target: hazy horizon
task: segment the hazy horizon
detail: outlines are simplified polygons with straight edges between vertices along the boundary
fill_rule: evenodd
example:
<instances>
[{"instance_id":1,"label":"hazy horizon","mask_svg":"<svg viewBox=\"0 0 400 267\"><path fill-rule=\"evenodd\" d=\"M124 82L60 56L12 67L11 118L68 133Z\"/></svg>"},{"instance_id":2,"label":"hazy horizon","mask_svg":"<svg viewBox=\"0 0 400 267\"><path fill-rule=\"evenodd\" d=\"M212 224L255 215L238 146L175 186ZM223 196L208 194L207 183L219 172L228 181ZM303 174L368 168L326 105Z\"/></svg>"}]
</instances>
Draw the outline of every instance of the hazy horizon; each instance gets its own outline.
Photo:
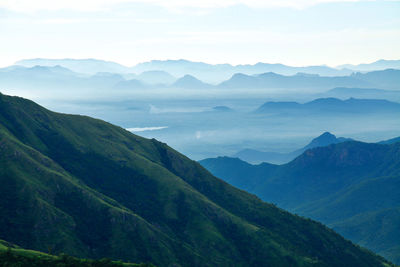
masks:
<instances>
[{"instance_id":1,"label":"hazy horizon","mask_svg":"<svg viewBox=\"0 0 400 267\"><path fill-rule=\"evenodd\" d=\"M174 0L169 1L153 0L58 0L18 1L0 1L0 48L1 66L5 67L25 59L94 59L117 63L121 65L86 62L60 64L74 73L61 69L5 69L0 76L0 91L30 98L58 111L88 115L104 119L123 127L139 130L142 135L164 141L195 159L216 154L229 154L246 147L282 150L298 146L305 138L315 137L319 132L330 130L336 133L371 141L392 137L399 132L400 126L395 118L384 114L376 115L380 122L379 128L369 127L370 114L341 114L339 107L335 116L325 112L308 115L312 121L283 113L275 116L253 114L252 110L267 101L293 101L304 102L323 97L384 99L399 102L397 71L355 77L351 73L392 68L400 70L400 61L372 65L365 68L346 70L313 67L367 64L382 60L400 60L400 0L289 0L285 1L227 0L216 1ZM263 66L230 68L225 66L212 67L199 64L146 64L133 68L142 62L173 60L181 60L211 64L252 65L258 63L281 64L289 67ZM336 87L371 88L378 91L329 92ZM291 146L284 141L273 147L282 132L294 134ZM165 71L164 76L150 75L142 77L136 74L155 70ZM232 112L213 110L217 106L227 106ZM269 72L280 74L272 77L258 75ZM94 75L100 72L116 73L116 75ZM188 73L196 78L182 79ZM25 66L42 65L28 62Z\"/></svg>"},{"instance_id":2,"label":"hazy horizon","mask_svg":"<svg viewBox=\"0 0 400 267\"><path fill-rule=\"evenodd\" d=\"M196 62L240 64L253 64L258 62L277 63L294 66L357 64L371 62L381 59L391 59L400 58L400 1L318 0L259 1L227 0L217 2L209 1L173 1L145 0L57 1L41 0L35 1L22 0L18 1L0 1L0 54L2 66L8 66L21 59L36 58L96 58L116 62L129 66L154 59L185 59Z\"/></svg>"},{"instance_id":3,"label":"hazy horizon","mask_svg":"<svg viewBox=\"0 0 400 267\"><path fill-rule=\"evenodd\" d=\"M327 67L340 69L341 65L354 65L369 64L374 63L381 60L388 61L400 60L400 58L378 58L374 60L365 61L359 62L345 62L338 64L334 65L324 64L326 63L318 64L302 64L296 65L283 62L268 62L264 61L244 62L235 64L230 62L212 62L197 60L193 60L186 58L167 58L163 59L155 58L143 61L134 62L130 63L122 63L118 61L104 58L80 57L82 58L62 57L55 58L45 57L34 57L32 58L21 58L16 60L11 64L6 64L0 61L0 68L16 65L19 61L28 60L37 60L41 59L50 60L97 60L116 63L122 66L127 67L133 67L143 63L155 61L187 61L197 63L203 63L213 65L229 65L233 66L248 65L254 65L258 63L275 64L280 64L293 67L299 67L322 66L327 66Z\"/></svg>"}]
</instances>

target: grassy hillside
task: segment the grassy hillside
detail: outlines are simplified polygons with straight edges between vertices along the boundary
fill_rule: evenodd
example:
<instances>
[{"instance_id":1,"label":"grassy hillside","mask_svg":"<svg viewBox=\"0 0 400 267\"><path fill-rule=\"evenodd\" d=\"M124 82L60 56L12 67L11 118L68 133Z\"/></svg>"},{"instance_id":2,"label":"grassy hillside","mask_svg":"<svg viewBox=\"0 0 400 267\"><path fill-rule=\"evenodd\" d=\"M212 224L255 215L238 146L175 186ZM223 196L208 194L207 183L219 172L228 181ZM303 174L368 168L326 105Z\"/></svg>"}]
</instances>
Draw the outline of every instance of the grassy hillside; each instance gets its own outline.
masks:
<instances>
[{"instance_id":1,"label":"grassy hillside","mask_svg":"<svg viewBox=\"0 0 400 267\"><path fill-rule=\"evenodd\" d=\"M388 264L384 259L356 246L319 223L296 216L261 201L257 197L235 188L213 176L196 162L189 159L159 141L142 138L105 122L86 117L53 113L25 99L0 95L0 184L0 238L14 243L26 248L58 254L62 252L73 256L91 258L109 258L133 262L151 262L161 266L168 266L175 263L184 266L384 266Z\"/></svg>"},{"instance_id":2,"label":"grassy hillside","mask_svg":"<svg viewBox=\"0 0 400 267\"><path fill-rule=\"evenodd\" d=\"M31 267L40 266L60 266L89 267L155 267L151 264L143 264L125 263L118 261L113 261L109 259L104 258L99 260L80 259L63 254L56 256L32 250L26 250L2 240L0 240L0 266L6 266L10 267L14 266L23 267L27 266Z\"/></svg>"},{"instance_id":3,"label":"grassy hillside","mask_svg":"<svg viewBox=\"0 0 400 267\"><path fill-rule=\"evenodd\" d=\"M296 213L323 222L346 237L359 244L375 251L395 262L400 263L400 253L398 242L400 240L399 219L398 213L400 206L400 143L395 143L390 145L355 142L346 142L325 147L321 147L309 150L288 164L280 165L263 164L257 165L251 165L237 159L225 158L208 159L200 162L215 175L237 186L255 194L265 200Z\"/></svg>"}]
</instances>

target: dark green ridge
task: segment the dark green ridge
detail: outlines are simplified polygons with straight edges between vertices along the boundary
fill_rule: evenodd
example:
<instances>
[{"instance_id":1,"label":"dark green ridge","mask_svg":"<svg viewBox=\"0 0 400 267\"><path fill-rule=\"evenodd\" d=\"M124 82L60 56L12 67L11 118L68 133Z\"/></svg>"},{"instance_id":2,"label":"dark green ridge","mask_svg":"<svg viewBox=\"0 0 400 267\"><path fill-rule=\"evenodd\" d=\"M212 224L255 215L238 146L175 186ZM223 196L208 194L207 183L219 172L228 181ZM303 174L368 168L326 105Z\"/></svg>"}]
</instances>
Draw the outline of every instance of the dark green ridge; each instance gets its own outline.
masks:
<instances>
[{"instance_id":1,"label":"dark green ridge","mask_svg":"<svg viewBox=\"0 0 400 267\"><path fill-rule=\"evenodd\" d=\"M308 150L291 162L283 165L276 165L264 163L259 165L252 165L238 159L223 157L204 160L200 163L217 176L236 186L255 194L264 200L273 203L292 212L320 221L351 240L374 251L396 263L400 263L400 248L399 244L400 236L400 177L400 143L386 144L380 144L350 141Z\"/></svg>"},{"instance_id":2,"label":"dark green ridge","mask_svg":"<svg viewBox=\"0 0 400 267\"><path fill-rule=\"evenodd\" d=\"M386 260L346 240L322 224L296 216L263 202L255 196L235 188L212 175L200 165L160 142L139 137L121 128L102 121L83 116L59 114L49 111L26 99L0 95L0 195L0 238L27 248L46 252L50 248L56 254L63 253L82 258L107 258L132 262L151 262L159 266L177 264L184 266L391 266Z\"/></svg>"}]
</instances>

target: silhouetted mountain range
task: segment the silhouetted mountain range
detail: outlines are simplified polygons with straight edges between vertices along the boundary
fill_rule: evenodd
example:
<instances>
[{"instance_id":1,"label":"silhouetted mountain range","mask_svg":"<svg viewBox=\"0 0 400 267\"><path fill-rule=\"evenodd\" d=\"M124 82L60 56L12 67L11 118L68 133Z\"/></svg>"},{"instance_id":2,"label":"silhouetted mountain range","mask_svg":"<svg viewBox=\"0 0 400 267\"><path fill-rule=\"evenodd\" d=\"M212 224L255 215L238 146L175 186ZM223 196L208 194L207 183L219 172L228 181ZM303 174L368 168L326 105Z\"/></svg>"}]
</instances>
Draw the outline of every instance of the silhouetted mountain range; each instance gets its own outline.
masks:
<instances>
[{"instance_id":1,"label":"silhouetted mountain range","mask_svg":"<svg viewBox=\"0 0 400 267\"><path fill-rule=\"evenodd\" d=\"M53 67L37 66L31 67L29 68L17 66L0 69L0 86L7 88L22 88L26 89L35 88L47 88L52 87L55 91L59 88L70 88L85 87L89 84L93 86L102 85L102 83L96 83L97 79L91 80L86 76L72 71L64 67L58 65Z\"/></svg>"},{"instance_id":2,"label":"silhouetted mountain range","mask_svg":"<svg viewBox=\"0 0 400 267\"><path fill-rule=\"evenodd\" d=\"M238 65L234 66L229 64L218 64L214 65L201 62L194 62L186 60L153 60L153 61L141 63L132 68L134 71L138 72L150 70L162 70L170 73L176 76L183 76L187 74L195 76L202 80L213 83L217 83L227 79L236 73L244 73L248 75L251 75L268 72L273 72L285 75L294 75L300 72L304 73L317 74L325 76L343 76L351 74L353 71L345 69L341 70L325 66L318 66L296 67L288 66L281 64L258 63L253 65Z\"/></svg>"},{"instance_id":3,"label":"silhouetted mountain range","mask_svg":"<svg viewBox=\"0 0 400 267\"><path fill-rule=\"evenodd\" d=\"M207 89L211 88L230 89L297 89L305 91L322 92L325 90L337 87L366 88L375 88L391 90L400 90L399 86L400 82L400 70L391 69L366 73L355 73L349 76L330 77L300 73L296 75L286 76L270 72L252 75L237 73L228 76L226 80L215 86L203 82L200 74L195 75L189 74L191 68L185 68L186 72L178 81L174 76L167 72L162 70L157 70L145 71L138 75L133 73L121 72L117 73L110 68L99 68L100 71L91 73L75 72L76 68L70 69L60 65L50 66L40 66L36 65L32 67L13 66L0 69L0 86L10 87L31 88L56 87L59 88L65 87L70 88L105 88L114 82L114 85L120 81L115 79L117 74L119 79L129 80L133 79L138 80L149 87L168 87L174 82L173 87L193 89ZM220 80L225 80L216 71L211 74L220 77ZM100 82L96 79L99 75L102 76ZM181 76L173 74L177 77Z\"/></svg>"},{"instance_id":4,"label":"silhouetted mountain range","mask_svg":"<svg viewBox=\"0 0 400 267\"><path fill-rule=\"evenodd\" d=\"M319 98L312 101L302 104L295 102L267 102L260 106L255 112L262 114L275 114L282 113L303 114L312 113L316 114L325 113L334 113L338 114L343 113L361 113L392 112L400 112L400 103L392 102L381 99L360 99L350 98L346 100L342 100L335 98Z\"/></svg>"},{"instance_id":5,"label":"silhouetted mountain range","mask_svg":"<svg viewBox=\"0 0 400 267\"><path fill-rule=\"evenodd\" d=\"M400 69L400 60L382 60L384 59L367 64L361 64L355 65L349 64L341 65L336 68L338 68L343 69L341 68L351 69L357 71L370 71L375 70L394 69Z\"/></svg>"},{"instance_id":6,"label":"silhouetted mountain range","mask_svg":"<svg viewBox=\"0 0 400 267\"><path fill-rule=\"evenodd\" d=\"M319 89L326 89L340 86L361 87L367 87L372 85L368 83L352 77L351 76L335 77L308 76L302 75L286 76L271 72L269 72L252 76L240 73L233 75L232 78L221 83L218 87L225 88L250 88L254 89L271 88L296 88Z\"/></svg>"},{"instance_id":7,"label":"silhouetted mountain range","mask_svg":"<svg viewBox=\"0 0 400 267\"><path fill-rule=\"evenodd\" d=\"M336 68L325 66L312 66L296 67L279 64L259 63L252 65L248 64L242 65L218 64L214 65L201 62L194 62L186 60L154 60L147 62L140 63L133 67L129 67L113 62L94 59L39 59L27 59L16 62L17 65L32 67L36 65L47 66L54 66L59 65L70 69L76 72L88 74L94 74L98 72L129 73L140 73L150 71L161 71L169 73L173 76L178 77L182 77L187 74L194 76L204 81L214 83L218 83L228 79L236 73L241 73L249 75L253 75L262 73L273 72L278 74L291 76L299 73L306 74L317 74L321 76L346 76L351 74L356 71L367 71L382 70L390 68L395 69L400 69L399 60L381 60L369 64L353 65L343 65ZM344 85L337 85L331 87L342 86Z\"/></svg>"},{"instance_id":8,"label":"silhouetted mountain range","mask_svg":"<svg viewBox=\"0 0 400 267\"><path fill-rule=\"evenodd\" d=\"M240 73L235 74L230 79L219 84L218 87L223 88L246 88L250 89L275 88L298 88L320 90L338 87L377 88L395 90L400 90L400 70L389 69L382 71L375 71L363 74L364 73L358 73L348 76L336 77L332 77L309 75L300 75L286 76L271 72L256 75L252 76Z\"/></svg>"},{"instance_id":9,"label":"silhouetted mountain range","mask_svg":"<svg viewBox=\"0 0 400 267\"><path fill-rule=\"evenodd\" d=\"M392 90L386 90L371 88L354 88L342 87L338 87L330 90L322 94L325 97L332 97L344 99L350 98L354 98L383 99L400 102L400 91Z\"/></svg>"},{"instance_id":10,"label":"silhouetted mountain range","mask_svg":"<svg viewBox=\"0 0 400 267\"><path fill-rule=\"evenodd\" d=\"M400 70L396 69L388 69L384 70L378 71L373 71L365 73L355 73L350 76L363 81L364 81L371 84L374 88L386 89L391 90L399 90L400 86Z\"/></svg>"},{"instance_id":11,"label":"silhouetted mountain range","mask_svg":"<svg viewBox=\"0 0 400 267\"><path fill-rule=\"evenodd\" d=\"M71 70L75 72L94 75L99 72L122 73L126 73L130 72L130 68L114 62L95 59L53 59L37 58L35 59L24 59L16 62L15 64L18 65L28 67L30 68L38 65L43 66L52 67L57 65L62 66Z\"/></svg>"}]
</instances>

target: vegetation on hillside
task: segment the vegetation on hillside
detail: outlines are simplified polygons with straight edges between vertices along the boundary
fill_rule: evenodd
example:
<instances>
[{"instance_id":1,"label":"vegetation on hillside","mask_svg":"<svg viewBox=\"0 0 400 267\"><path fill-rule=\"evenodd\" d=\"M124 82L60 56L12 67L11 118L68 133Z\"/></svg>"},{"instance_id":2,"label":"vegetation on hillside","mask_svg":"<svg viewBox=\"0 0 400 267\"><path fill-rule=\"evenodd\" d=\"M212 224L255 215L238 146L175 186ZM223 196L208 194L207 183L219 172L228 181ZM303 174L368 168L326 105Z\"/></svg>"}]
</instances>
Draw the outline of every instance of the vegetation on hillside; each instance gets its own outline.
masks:
<instances>
[{"instance_id":1,"label":"vegetation on hillside","mask_svg":"<svg viewBox=\"0 0 400 267\"><path fill-rule=\"evenodd\" d=\"M139 137L121 128L89 117L68 115L51 112L25 99L0 95L0 230L0 238L27 248L47 252L50 248L53 255L63 253L82 258L108 258L132 262L151 262L160 266L178 264L182 266L375 266L384 266L388 264L383 258L352 244L322 224L296 216L263 202L255 196L235 188L213 176L198 163L189 159L160 142Z\"/></svg>"},{"instance_id":2,"label":"vegetation on hillside","mask_svg":"<svg viewBox=\"0 0 400 267\"><path fill-rule=\"evenodd\" d=\"M320 147L308 150L290 163L282 165L274 165L265 163L258 165L252 165L237 159L224 157L204 160L200 163L217 176L236 186L255 194L266 201L274 203L290 211L319 221L331 227L347 238L378 253L396 263L400 263L400 230L397 226L400 222L400 143L386 144L373 144L351 141L324 147Z\"/></svg>"},{"instance_id":3,"label":"vegetation on hillside","mask_svg":"<svg viewBox=\"0 0 400 267\"><path fill-rule=\"evenodd\" d=\"M125 263L120 261L112 261L111 259L105 258L97 260L83 259L76 258L65 254L61 254L57 256L36 251L23 249L4 241L0 240L0 266L7 267L44 267L117 267L154 267L154 265L142 263L142 264Z\"/></svg>"}]
</instances>

